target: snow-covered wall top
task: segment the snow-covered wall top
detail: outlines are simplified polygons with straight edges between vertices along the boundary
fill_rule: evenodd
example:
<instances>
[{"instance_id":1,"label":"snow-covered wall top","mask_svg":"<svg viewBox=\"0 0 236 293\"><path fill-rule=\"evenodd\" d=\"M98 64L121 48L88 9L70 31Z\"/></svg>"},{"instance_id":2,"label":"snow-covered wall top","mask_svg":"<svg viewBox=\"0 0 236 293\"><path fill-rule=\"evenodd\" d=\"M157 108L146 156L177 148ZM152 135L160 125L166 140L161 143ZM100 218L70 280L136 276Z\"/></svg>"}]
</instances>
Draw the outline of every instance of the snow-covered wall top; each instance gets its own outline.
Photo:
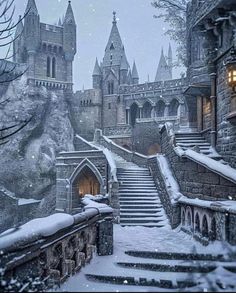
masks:
<instances>
[{"instance_id":1,"label":"snow-covered wall top","mask_svg":"<svg viewBox=\"0 0 236 293\"><path fill-rule=\"evenodd\" d=\"M0 250L5 250L17 248L24 245L32 244L36 241L56 234L64 229L80 223L86 222L93 217L99 214L109 214L113 212L112 208L111 208L104 204L96 203L88 196L83 199L83 204L85 205L84 212L74 215L65 214L61 213L57 213L48 217L35 219L27 223L16 229L14 228L8 230L1 234L0 235Z\"/></svg>"}]
</instances>

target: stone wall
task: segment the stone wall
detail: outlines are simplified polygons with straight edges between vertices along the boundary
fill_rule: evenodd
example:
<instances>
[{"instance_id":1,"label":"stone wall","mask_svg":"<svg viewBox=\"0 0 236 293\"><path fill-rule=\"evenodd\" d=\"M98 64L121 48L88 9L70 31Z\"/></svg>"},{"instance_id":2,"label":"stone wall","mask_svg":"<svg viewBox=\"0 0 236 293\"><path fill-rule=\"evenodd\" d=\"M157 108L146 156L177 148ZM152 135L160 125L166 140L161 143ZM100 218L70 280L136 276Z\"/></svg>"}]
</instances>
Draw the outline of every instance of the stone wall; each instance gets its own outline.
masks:
<instances>
[{"instance_id":1,"label":"stone wall","mask_svg":"<svg viewBox=\"0 0 236 293\"><path fill-rule=\"evenodd\" d=\"M57 210L66 212L70 213L81 208L81 200L78 195L74 189L73 184L73 180L75 180L81 170L87 165L97 178L100 184L100 193L105 195L108 191L109 186L108 185L109 176L108 174L109 170L107 161L105 156L102 151L85 151L83 152L61 153L57 160L57 202L56 204Z\"/></svg>"},{"instance_id":2,"label":"stone wall","mask_svg":"<svg viewBox=\"0 0 236 293\"><path fill-rule=\"evenodd\" d=\"M71 122L76 133L82 136L90 141L93 139L94 132L96 128L101 128L101 90L87 90L83 91L76 92L74 96L69 100L70 108L70 112Z\"/></svg>"},{"instance_id":3,"label":"stone wall","mask_svg":"<svg viewBox=\"0 0 236 293\"><path fill-rule=\"evenodd\" d=\"M148 159L148 167L149 167L156 186L163 206L170 222L172 228L175 229L180 223L180 206L177 201L175 202L172 201L171 198L168 193L168 187L165 183L163 179L163 174L161 174L161 171L157 163L157 159L155 155L154 157Z\"/></svg>"},{"instance_id":4,"label":"stone wall","mask_svg":"<svg viewBox=\"0 0 236 293\"><path fill-rule=\"evenodd\" d=\"M222 60L218 65L217 74L218 75L217 82L217 90L218 88L217 97L217 150L223 157L225 161L229 162L232 167L236 169L236 125L231 123L227 118L229 114L236 110L231 108L231 90L227 83L227 76L226 67L222 64L226 60Z\"/></svg>"},{"instance_id":5,"label":"stone wall","mask_svg":"<svg viewBox=\"0 0 236 293\"><path fill-rule=\"evenodd\" d=\"M236 187L234 183L225 179L225 178L188 158L178 156L175 152L172 144L171 143L171 138L167 135L166 128L162 128L162 137L161 142L163 153L167 156L173 170L174 174L176 178L179 183L182 193L187 196L193 198L206 199L210 199L214 200L219 199L230 199L228 198L236 199L235 190L236 192Z\"/></svg>"},{"instance_id":6,"label":"stone wall","mask_svg":"<svg viewBox=\"0 0 236 293\"><path fill-rule=\"evenodd\" d=\"M134 150L139 153L146 155L153 155L157 153L161 152L160 139L159 128L158 130L159 125L156 122L152 121L154 122L138 123L136 124L133 131L133 138Z\"/></svg>"},{"instance_id":7,"label":"stone wall","mask_svg":"<svg viewBox=\"0 0 236 293\"><path fill-rule=\"evenodd\" d=\"M79 272L81 268L91 261L93 255L97 250L97 254L103 256L113 254L113 234L112 213L99 213L97 209L93 209L89 216L82 213L74 216L74 224L67 228L60 230L51 236L45 237L34 243L31 242L18 245L16 249L12 248L7 248L2 250L1 259L1 266L5 270L1 270L0 281L0 287L4 292L21 291L19 290L29 291L33 290L38 292L47 291L48 289L61 284L69 277ZM13 283L9 282L13 279L17 281Z\"/></svg>"}]
</instances>

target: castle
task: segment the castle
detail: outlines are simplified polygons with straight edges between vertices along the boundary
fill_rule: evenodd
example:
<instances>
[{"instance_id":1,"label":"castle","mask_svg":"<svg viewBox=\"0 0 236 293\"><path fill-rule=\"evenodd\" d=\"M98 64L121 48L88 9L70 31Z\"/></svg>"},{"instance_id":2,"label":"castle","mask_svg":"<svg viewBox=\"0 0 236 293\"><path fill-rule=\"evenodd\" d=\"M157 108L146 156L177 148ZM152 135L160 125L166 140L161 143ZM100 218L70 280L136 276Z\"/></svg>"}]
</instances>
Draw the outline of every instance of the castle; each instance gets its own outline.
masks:
<instances>
[{"instance_id":1,"label":"castle","mask_svg":"<svg viewBox=\"0 0 236 293\"><path fill-rule=\"evenodd\" d=\"M28 69L27 72L29 84L36 86L44 86L53 89L63 89L72 91L73 87L73 77L72 66L77 47L76 42L76 24L70 0L63 22L59 21L58 25L51 25L40 22L40 16L36 5L35 0L29 0L25 12L24 24L20 21L17 27L13 46L14 56L14 62L27 64Z\"/></svg>"},{"instance_id":2,"label":"castle","mask_svg":"<svg viewBox=\"0 0 236 293\"><path fill-rule=\"evenodd\" d=\"M116 139L122 138L121 144L131 147L131 132L136 123L150 123L169 120L175 121L177 125L186 125L186 116L188 111L182 91L185 82L184 79L172 80L172 49L169 45L168 56L165 58L163 48L157 70L155 81L139 84L139 76L135 61L132 67L132 71L126 56L125 49L117 25L116 13L113 12L112 28L106 48L103 60L100 64L96 58L92 77L93 83L93 89L79 91L73 94L73 79L72 64L77 50L76 37L76 24L70 0L63 21L59 20L58 26L41 23L35 0L28 0L24 25L20 21L17 27L14 45L14 59L15 63L27 64L28 84L38 87L42 86L52 90L65 90L72 94L70 101L72 111L76 117L75 123L76 132L87 138L92 139L95 128L102 128L105 134Z\"/></svg>"}]
</instances>

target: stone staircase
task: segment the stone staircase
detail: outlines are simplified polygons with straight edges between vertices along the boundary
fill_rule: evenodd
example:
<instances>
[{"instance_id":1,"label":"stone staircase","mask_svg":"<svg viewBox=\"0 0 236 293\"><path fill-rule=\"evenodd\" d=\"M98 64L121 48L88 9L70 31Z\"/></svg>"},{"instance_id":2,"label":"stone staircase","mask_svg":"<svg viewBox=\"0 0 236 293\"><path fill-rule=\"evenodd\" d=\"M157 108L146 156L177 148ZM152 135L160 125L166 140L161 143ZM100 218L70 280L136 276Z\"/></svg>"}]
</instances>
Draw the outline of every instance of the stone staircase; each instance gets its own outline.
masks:
<instances>
[{"instance_id":1,"label":"stone staircase","mask_svg":"<svg viewBox=\"0 0 236 293\"><path fill-rule=\"evenodd\" d=\"M120 224L123 226L134 226L157 227L162 227L168 224L168 221L158 195L156 187L152 177L148 169L146 168L141 168L134 164L126 161L116 155L113 155L117 165L117 175L119 183L120 216Z\"/></svg>"},{"instance_id":2,"label":"stone staircase","mask_svg":"<svg viewBox=\"0 0 236 293\"><path fill-rule=\"evenodd\" d=\"M213 159L217 160L221 160L223 158L218 154L216 152L206 140L200 133L195 132L193 133L176 133L175 135L176 141L176 145L180 147L184 150L188 150L187 149L196 147L199 151L200 153L212 158Z\"/></svg>"},{"instance_id":3,"label":"stone staircase","mask_svg":"<svg viewBox=\"0 0 236 293\"><path fill-rule=\"evenodd\" d=\"M214 279L215 271L220 266L227 272L235 273L236 269L235 264L230 261L232 260L226 260L223 255L202 254L190 253L178 253L146 251L126 251L126 260L117 262L114 264L117 268L115 274L110 272L99 274L86 274L87 279L93 282L96 282L117 285L130 286L134 286L146 288L156 288L168 290L180 290L187 289L196 291L200 290L201 291L205 288L209 289L217 288L219 291L225 287L224 280ZM120 287L113 287L117 289L121 290Z\"/></svg>"}]
</instances>

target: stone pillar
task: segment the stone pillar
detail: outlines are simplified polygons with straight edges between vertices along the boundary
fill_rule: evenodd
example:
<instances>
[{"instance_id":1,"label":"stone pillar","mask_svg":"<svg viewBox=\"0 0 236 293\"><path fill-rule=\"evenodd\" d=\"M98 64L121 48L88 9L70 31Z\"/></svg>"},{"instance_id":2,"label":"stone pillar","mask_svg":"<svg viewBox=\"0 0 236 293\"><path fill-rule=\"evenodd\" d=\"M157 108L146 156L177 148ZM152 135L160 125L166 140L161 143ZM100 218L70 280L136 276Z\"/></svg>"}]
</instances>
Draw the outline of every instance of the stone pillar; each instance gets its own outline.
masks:
<instances>
[{"instance_id":1,"label":"stone pillar","mask_svg":"<svg viewBox=\"0 0 236 293\"><path fill-rule=\"evenodd\" d=\"M197 99L197 122L198 130L199 132L203 130L203 98L200 96L198 96Z\"/></svg>"},{"instance_id":2,"label":"stone pillar","mask_svg":"<svg viewBox=\"0 0 236 293\"><path fill-rule=\"evenodd\" d=\"M212 147L216 147L217 135L217 106L216 89L216 73L212 73L210 74L211 80L211 98L210 96L211 102L211 143Z\"/></svg>"},{"instance_id":3,"label":"stone pillar","mask_svg":"<svg viewBox=\"0 0 236 293\"><path fill-rule=\"evenodd\" d=\"M166 105L165 103L164 117L168 117L169 115L169 105L170 105L168 102Z\"/></svg>"},{"instance_id":4,"label":"stone pillar","mask_svg":"<svg viewBox=\"0 0 236 293\"><path fill-rule=\"evenodd\" d=\"M98 230L97 247L97 251L99 256L112 255L113 253L113 227L112 218L107 218L98 224Z\"/></svg>"},{"instance_id":5,"label":"stone pillar","mask_svg":"<svg viewBox=\"0 0 236 293\"><path fill-rule=\"evenodd\" d=\"M143 117L143 112L142 109L143 111L142 107L139 107L139 118L142 119Z\"/></svg>"},{"instance_id":6,"label":"stone pillar","mask_svg":"<svg viewBox=\"0 0 236 293\"><path fill-rule=\"evenodd\" d=\"M130 109L126 109L126 116L127 114L126 118L127 116L126 120L126 124L130 125Z\"/></svg>"}]
</instances>

